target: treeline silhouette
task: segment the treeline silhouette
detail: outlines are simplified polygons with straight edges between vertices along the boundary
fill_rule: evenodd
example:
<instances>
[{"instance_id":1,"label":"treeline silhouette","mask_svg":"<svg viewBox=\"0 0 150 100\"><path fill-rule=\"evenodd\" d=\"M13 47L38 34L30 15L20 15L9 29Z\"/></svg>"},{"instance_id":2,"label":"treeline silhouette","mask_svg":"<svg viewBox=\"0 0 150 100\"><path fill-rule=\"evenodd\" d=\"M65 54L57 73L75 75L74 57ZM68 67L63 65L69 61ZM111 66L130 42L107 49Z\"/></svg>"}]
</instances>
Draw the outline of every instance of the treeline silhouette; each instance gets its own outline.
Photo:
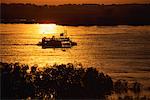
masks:
<instances>
[{"instance_id":1,"label":"treeline silhouette","mask_svg":"<svg viewBox=\"0 0 150 100\"><path fill-rule=\"evenodd\" d=\"M45 5L25 4L6 4L2 3L0 7L1 9L1 23L54 23L64 25L150 25L150 4L117 4L107 5L89 4L78 4L80 5L74 4L69 4L54 6Z\"/></svg>"},{"instance_id":2,"label":"treeline silhouette","mask_svg":"<svg viewBox=\"0 0 150 100\"><path fill-rule=\"evenodd\" d=\"M82 67L78 68L74 65L70 63L69 63L65 65L64 64L60 65L54 65L50 67L49 66L45 67L40 70L38 69L37 65L36 65L29 67L29 66L25 64L14 63L7 64L9 63L4 63L0 62L1 78L1 99L53 99L90 99L88 98L95 99L107 99L105 98L113 92L111 91L117 91L115 92L120 93L127 92L129 88L128 86L128 82L124 80L119 80L115 82L112 81L111 77L107 75L102 72L97 71L96 68L91 67L89 68L84 68ZM135 92L140 92L141 90L141 84L137 82L134 82L132 87L129 89Z\"/></svg>"}]
</instances>

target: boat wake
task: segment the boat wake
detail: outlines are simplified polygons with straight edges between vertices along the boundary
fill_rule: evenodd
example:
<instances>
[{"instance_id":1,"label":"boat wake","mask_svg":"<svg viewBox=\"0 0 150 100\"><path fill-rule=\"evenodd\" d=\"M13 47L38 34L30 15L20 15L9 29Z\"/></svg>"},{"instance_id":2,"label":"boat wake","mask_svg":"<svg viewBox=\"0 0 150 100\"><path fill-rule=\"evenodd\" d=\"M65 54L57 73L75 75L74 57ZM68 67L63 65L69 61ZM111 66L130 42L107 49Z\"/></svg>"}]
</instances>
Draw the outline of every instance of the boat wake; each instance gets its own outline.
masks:
<instances>
[{"instance_id":1,"label":"boat wake","mask_svg":"<svg viewBox=\"0 0 150 100\"><path fill-rule=\"evenodd\" d=\"M35 45L39 45L37 44L0 44L2 46L28 46Z\"/></svg>"}]
</instances>

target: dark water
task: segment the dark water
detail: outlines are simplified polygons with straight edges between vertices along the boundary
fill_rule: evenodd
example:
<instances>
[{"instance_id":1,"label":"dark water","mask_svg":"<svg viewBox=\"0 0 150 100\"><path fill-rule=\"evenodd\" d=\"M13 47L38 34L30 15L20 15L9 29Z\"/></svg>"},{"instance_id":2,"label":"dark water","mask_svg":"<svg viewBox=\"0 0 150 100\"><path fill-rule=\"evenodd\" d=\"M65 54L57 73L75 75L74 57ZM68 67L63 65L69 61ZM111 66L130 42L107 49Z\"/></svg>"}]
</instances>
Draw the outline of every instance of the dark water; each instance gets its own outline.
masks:
<instances>
[{"instance_id":1,"label":"dark water","mask_svg":"<svg viewBox=\"0 0 150 100\"><path fill-rule=\"evenodd\" d=\"M112 76L114 80L117 79L126 79L130 81L138 81L145 85L143 87L150 87L150 30L150 26L94 26L88 27L82 26L78 27L66 26L61 26L53 24L1 24L0 31L1 29L0 36L1 37L0 44L0 48L1 46L0 52L1 62L16 62L25 63L31 65L37 64L41 67L47 64L53 65L54 63L60 64L65 63L63 64L70 63L82 63L83 66L91 67L92 66L97 68L103 71ZM69 37L70 36L72 40L78 43L78 45L72 48L68 49L43 49L36 45L41 39L44 36L50 36L54 35L58 36L60 32L64 32L66 29ZM150 93L146 92L147 95L150 95Z\"/></svg>"}]
</instances>

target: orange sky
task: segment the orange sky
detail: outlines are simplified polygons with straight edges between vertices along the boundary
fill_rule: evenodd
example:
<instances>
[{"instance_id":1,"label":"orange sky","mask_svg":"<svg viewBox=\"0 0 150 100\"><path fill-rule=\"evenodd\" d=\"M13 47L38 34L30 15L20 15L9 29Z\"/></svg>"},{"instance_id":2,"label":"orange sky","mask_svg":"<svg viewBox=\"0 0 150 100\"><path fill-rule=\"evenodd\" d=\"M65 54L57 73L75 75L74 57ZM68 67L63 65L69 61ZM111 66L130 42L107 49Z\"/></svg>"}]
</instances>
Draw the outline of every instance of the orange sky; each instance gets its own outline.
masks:
<instances>
[{"instance_id":1,"label":"orange sky","mask_svg":"<svg viewBox=\"0 0 150 100\"><path fill-rule=\"evenodd\" d=\"M114 4L118 3L116 4L121 3L150 3L150 0L1 0L2 3L27 3L42 4L55 5L62 4L66 4L71 3L76 4L89 3L104 4Z\"/></svg>"}]
</instances>

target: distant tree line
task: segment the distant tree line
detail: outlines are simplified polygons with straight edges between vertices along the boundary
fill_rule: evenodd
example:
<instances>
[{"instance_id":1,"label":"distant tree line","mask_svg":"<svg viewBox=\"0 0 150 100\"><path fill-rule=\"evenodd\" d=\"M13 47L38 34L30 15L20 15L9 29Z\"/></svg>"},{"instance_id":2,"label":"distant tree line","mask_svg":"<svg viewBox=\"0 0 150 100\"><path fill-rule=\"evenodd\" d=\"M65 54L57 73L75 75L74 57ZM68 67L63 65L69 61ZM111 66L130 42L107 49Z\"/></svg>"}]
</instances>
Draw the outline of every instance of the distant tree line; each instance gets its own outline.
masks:
<instances>
[{"instance_id":1,"label":"distant tree line","mask_svg":"<svg viewBox=\"0 0 150 100\"><path fill-rule=\"evenodd\" d=\"M82 4L78 5L74 4L69 4L54 6L45 5L25 4L7 4L1 3L0 7L1 9L1 23L49 23L54 23L64 25L150 25L150 4L119 4L107 5L89 4Z\"/></svg>"}]
</instances>

